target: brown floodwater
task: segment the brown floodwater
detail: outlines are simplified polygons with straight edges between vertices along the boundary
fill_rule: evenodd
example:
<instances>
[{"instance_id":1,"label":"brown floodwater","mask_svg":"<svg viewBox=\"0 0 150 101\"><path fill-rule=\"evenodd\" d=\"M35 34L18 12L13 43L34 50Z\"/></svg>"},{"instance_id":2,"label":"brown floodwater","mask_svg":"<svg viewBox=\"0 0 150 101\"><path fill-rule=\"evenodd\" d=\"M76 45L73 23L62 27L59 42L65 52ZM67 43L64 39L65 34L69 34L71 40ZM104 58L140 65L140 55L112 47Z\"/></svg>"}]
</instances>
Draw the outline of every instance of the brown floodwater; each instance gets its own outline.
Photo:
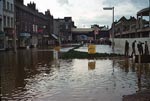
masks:
<instances>
[{"instance_id":1,"label":"brown floodwater","mask_svg":"<svg viewBox=\"0 0 150 101\"><path fill-rule=\"evenodd\" d=\"M129 95L137 92L143 90L150 89L150 64L141 64L135 63L130 59L125 58L123 59L100 59L96 60L80 59L73 59L65 60L61 59L57 60L53 60L53 51L40 51L36 50L19 50L16 55L12 52L0 52L0 75L1 79L0 86L1 93L0 95L2 101L121 101L124 95Z\"/></svg>"}]
</instances>

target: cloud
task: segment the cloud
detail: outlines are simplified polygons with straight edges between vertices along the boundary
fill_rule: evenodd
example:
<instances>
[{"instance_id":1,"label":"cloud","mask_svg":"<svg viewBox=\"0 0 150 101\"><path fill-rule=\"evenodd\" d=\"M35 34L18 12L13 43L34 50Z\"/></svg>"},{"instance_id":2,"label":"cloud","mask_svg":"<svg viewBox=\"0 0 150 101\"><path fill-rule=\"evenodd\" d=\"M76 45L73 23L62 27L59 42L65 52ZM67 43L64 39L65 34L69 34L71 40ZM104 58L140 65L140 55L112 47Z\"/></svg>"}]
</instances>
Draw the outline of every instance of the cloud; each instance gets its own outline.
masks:
<instances>
[{"instance_id":1,"label":"cloud","mask_svg":"<svg viewBox=\"0 0 150 101\"><path fill-rule=\"evenodd\" d=\"M34 0L35 3L37 3L37 6L39 10L43 12L47 9L50 9L51 13L54 17L55 18L62 18L67 16L71 16L76 25L76 26L81 27L84 25L85 26L91 26L91 24L108 25L110 26L112 22L112 13L111 9L110 11L103 10L103 7L110 7L114 6L115 8L115 20L119 20L122 16L128 17L132 16L136 16L136 13L140 10L146 7L148 7L149 2L148 2L149 0L111 0L46 0L43 2L40 0ZM31 0L25 0L27 3L27 1L29 2Z\"/></svg>"},{"instance_id":2,"label":"cloud","mask_svg":"<svg viewBox=\"0 0 150 101\"><path fill-rule=\"evenodd\" d=\"M137 12L142 9L146 7L147 7L148 3L148 0L144 0L146 1L144 2L141 0L123 0L125 1L121 0L105 0L103 3L104 6L107 7L115 7L115 12L114 10L115 16L115 20L119 20L122 16L126 16L124 17L129 18L131 16L137 17L136 16ZM110 11L104 11L107 12L112 15L112 11L108 12ZM107 16L106 16L107 18L109 17Z\"/></svg>"},{"instance_id":3,"label":"cloud","mask_svg":"<svg viewBox=\"0 0 150 101\"><path fill-rule=\"evenodd\" d=\"M61 5L66 5L64 4L68 5L69 3L69 1L67 0L57 0L57 2Z\"/></svg>"}]
</instances>

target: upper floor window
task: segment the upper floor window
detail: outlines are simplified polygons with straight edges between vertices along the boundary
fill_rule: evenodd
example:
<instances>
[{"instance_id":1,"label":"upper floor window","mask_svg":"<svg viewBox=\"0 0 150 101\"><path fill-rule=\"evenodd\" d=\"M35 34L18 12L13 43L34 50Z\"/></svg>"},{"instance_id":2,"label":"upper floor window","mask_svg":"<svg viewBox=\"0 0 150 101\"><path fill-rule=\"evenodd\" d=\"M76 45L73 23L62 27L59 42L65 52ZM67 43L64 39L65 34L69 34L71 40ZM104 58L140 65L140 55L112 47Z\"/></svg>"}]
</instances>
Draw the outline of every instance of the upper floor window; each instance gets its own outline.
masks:
<instances>
[{"instance_id":1,"label":"upper floor window","mask_svg":"<svg viewBox=\"0 0 150 101\"><path fill-rule=\"evenodd\" d=\"M3 0L3 8L6 9L6 0Z\"/></svg>"},{"instance_id":2,"label":"upper floor window","mask_svg":"<svg viewBox=\"0 0 150 101\"><path fill-rule=\"evenodd\" d=\"M9 7L9 2L7 2L7 10L11 9Z\"/></svg>"},{"instance_id":3,"label":"upper floor window","mask_svg":"<svg viewBox=\"0 0 150 101\"><path fill-rule=\"evenodd\" d=\"M13 4L11 4L11 11L13 11Z\"/></svg>"},{"instance_id":4,"label":"upper floor window","mask_svg":"<svg viewBox=\"0 0 150 101\"><path fill-rule=\"evenodd\" d=\"M10 27L10 17L8 15L7 20L7 27Z\"/></svg>"},{"instance_id":5,"label":"upper floor window","mask_svg":"<svg viewBox=\"0 0 150 101\"><path fill-rule=\"evenodd\" d=\"M12 22L14 22L12 16L11 19L11 26L12 28L14 23Z\"/></svg>"},{"instance_id":6,"label":"upper floor window","mask_svg":"<svg viewBox=\"0 0 150 101\"><path fill-rule=\"evenodd\" d=\"M6 27L6 16L4 16L4 27Z\"/></svg>"}]
</instances>

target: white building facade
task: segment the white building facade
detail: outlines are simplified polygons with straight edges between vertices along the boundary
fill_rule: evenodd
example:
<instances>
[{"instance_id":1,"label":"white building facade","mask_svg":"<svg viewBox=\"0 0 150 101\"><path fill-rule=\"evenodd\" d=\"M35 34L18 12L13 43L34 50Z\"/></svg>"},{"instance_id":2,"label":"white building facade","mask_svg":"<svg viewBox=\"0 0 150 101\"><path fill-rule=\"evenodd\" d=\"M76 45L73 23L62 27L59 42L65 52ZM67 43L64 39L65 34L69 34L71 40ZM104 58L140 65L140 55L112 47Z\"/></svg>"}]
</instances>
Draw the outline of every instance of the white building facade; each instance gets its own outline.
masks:
<instances>
[{"instance_id":1,"label":"white building facade","mask_svg":"<svg viewBox=\"0 0 150 101\"><path fill-rule=\"evenodd\" d=\"M3 30L5 34L5 47L6 49L10 49L13 48L13 42L14 28L14 0L3 0L3 21L2 19L3 23Z\"/></svg>"},{"instance_id":2,"label":"white building facade","mask_svg":"<svg viewBox=\"0 0 150 101\"><path fill-rule=\"evenodd\" d=\"M14 28L14 0L3 0L3 20L4 28Z\"/></svg>"}]
</instances>

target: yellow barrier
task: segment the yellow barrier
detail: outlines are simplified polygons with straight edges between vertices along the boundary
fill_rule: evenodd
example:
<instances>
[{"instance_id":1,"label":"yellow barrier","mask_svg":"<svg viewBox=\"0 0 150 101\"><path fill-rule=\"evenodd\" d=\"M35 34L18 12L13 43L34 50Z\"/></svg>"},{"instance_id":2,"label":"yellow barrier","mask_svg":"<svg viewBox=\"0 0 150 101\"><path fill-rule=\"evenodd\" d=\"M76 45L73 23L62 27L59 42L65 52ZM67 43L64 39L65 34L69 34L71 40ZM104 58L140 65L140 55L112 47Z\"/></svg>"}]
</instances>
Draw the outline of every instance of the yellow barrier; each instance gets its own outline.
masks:
<instances>
[{"instance_id":1,"label":"yellow barrier","mask_svg":"<svg viewBox=\"0 0 150 101\"><path fill-rule=\"evenodd\" d=\"M96 52L96 46L94 45L89 45L88 48L88 54L95 54Z\"/></svg>"}]
</instances>

